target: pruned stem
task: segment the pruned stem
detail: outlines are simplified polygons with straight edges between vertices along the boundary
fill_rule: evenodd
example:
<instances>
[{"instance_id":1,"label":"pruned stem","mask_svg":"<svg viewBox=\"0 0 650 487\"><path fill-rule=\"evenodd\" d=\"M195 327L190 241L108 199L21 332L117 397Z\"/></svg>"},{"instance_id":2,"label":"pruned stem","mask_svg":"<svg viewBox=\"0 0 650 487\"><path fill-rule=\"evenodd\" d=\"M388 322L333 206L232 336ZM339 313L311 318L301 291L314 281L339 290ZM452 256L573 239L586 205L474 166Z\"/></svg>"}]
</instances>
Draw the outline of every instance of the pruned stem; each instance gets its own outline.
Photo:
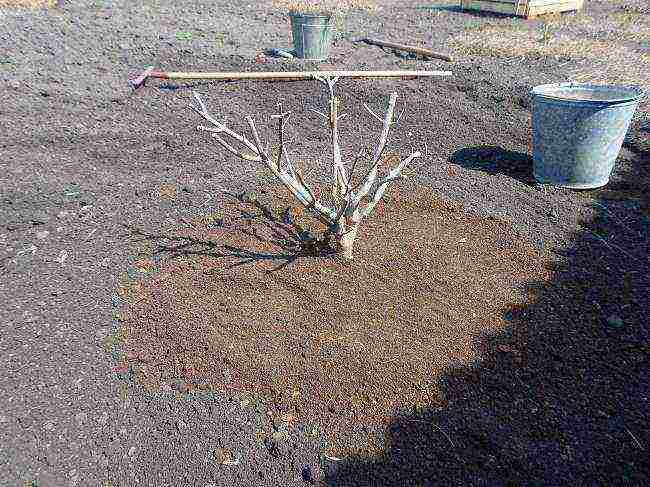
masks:
<instances>
[{"instance_id":1,"label":"pruned stem","mask_svg":"<svg viewBox=\"0 0 650 487\"><path fill-rule=\"evenodd\" d=\"M280 110L279 114L272 117L278 119L278 133L279 145L277 158L276 163L277 170L280 171L285 149L284 142L284 126L290 115L290 113L282 113L280 104L279 106Z\"/></svg>"},{"instance_id":2,"label":"pruned stem","mask_svg":"<svg viewBox=\"0 0 650 487\"><path fill-rule=\"evenodd\" d=\"M362 213L364 217L368 217L372 212L379 201L380 201L389 185L392 181L403 178L402 173L403 169L414 159L421 156L421 152L414 152L407 158L402 161L394 168L390 171L388 175L380 179L372 196L372 199L364 209Z\"/></svg>"},{"instance_id":3,"label":"pruned stem","mask_svg":"<svg viewBox=\"0 0 650 487\"><path fill-rule=\"evenodd\" d=\"M361 186L354 201L356 207L360 203L361 199L368 195L377 177L378 171L387 142L393 120L395 106L397 98L397 93L393 92L390 96L387 109L383 121L383 125L381 134L373 155L372 165Z\"/></svg>"}]
</instances>

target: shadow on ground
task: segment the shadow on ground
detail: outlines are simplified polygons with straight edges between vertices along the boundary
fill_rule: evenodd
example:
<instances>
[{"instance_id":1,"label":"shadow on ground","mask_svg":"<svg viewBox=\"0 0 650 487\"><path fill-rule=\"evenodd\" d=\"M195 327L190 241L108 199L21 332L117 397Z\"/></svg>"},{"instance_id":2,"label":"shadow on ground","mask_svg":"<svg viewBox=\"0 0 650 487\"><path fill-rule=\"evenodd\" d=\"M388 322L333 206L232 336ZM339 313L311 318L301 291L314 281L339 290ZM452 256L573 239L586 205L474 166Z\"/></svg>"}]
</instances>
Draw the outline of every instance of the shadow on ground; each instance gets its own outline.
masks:
<instances>
[{"instance_id":1,"label":"shadow on ground","mask_svg":"<svg viewBox=\"0 0 650 487\"><path fill-rule=\"evenodd\" d=\"M485 11L464 9L459 4L455 5L447 3L432 3L430 4L424 4L416 6L415 9L419 11L424 11L437 12L442 11L455 12L467 15L471 17L488 18L513 18L512 14L506 14L502 13Z\"/></svg>"},{"instance_id":2,"label":"shadow on ground","mask_svg":"<svg viewBox=\"0 0 650 487\"><path fill-rule=\"evenodd\" d=\"M528 184L534 184L533 169L533 160L531 156L526 153L508 150L501 147L495 146L482 145L473 147L463 148L453 153L449 160L453 163L468 169L476 170L484 172L488 174L502 174Z\"/></svg>"},{"instance_id":3,"label":"shadow on ground","mask_svg":"<svg viewBox=\"0 0 650 487\"><path fill-rule=\"evenodd\" d=\"M419 11L441 11L460 12L464 11L460 5L454 5L447 3L432 3L430 4L424 4L416 6L415 9Z\"/></svg>"},{"instance_id":4,"label":"shadow on ground","mask_svg":"<svg viewBox=\"0 0 650 487\"><path fill-rule=\"evenodd\" d=\"M213 224L218 227L228 226L231 231L253 238L270 250L265 252L198 237L191 234L155 232L150 232L138 227L126 226L134 242L148 242L154 244L152 255L168 259L173 259L196 256L203 256L215 259L224 259L231 262L226 268L232 268L261 261L267 261L278 265L268 272L280 270L302 258L329 257L334 258L335 250L327 235L317 235L299 223L293 215L291 206L286 206L280 213L270 206L255 199L251 200L246 193L237 195L230 193L225 193L238 216L235 221L226 222L222 219Z\"/></svg>"},{"instance_id":5,"label":"shadow on ground","mask_svg":"<svg viewBox=\"0 0 650 487\"><path fill-rule=\"evenodd\" d=\"M473 368L448 369L441 380L446 405L395 418L389 430L385 456L371 461L359 458L327 464L329 484L338 486L561 485L650 485L648 458L650 439L647 420L650 392L648 375L650 304L650 221L643 209L631 208L627 201L592 200L599 213L575 239L554 268L554 280L545 284L529 283L536 292L529 308L504 310L511 324L507 333L481 338L482 361ZM617 179L650 190L650 168L646 153L641 153L617 175ZM499 154L499 148L473 148L456 157L479 165L484 152ZM505 159L525 161L523 155L515 154Z\"/></svg>"}]
</instances>

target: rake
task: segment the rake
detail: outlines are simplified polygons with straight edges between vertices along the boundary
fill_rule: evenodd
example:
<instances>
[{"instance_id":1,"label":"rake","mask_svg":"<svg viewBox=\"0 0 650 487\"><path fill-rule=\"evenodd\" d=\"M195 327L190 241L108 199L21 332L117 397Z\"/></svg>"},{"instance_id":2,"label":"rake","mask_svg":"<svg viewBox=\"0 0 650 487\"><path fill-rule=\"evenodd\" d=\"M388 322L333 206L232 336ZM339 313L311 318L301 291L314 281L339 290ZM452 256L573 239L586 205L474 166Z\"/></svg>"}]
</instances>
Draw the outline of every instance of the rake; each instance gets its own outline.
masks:
<instances>
[{"instance_id":1,"label":"rake","mask_svg":"<svg viewBox=\"0 0 650 487\"><path fill-rule=\"evenodd\" d=\"M158 71L153 67L148 67L142 74L129 80L129 84L135 89L145 85L146 81L150 78L173 80L219 80L223 81L242 80L303 80L321 78L408 78L453 76L450 71L393 70L375 71L306 71L284 72L170 72Z\"/></svg>"}]
</instances>

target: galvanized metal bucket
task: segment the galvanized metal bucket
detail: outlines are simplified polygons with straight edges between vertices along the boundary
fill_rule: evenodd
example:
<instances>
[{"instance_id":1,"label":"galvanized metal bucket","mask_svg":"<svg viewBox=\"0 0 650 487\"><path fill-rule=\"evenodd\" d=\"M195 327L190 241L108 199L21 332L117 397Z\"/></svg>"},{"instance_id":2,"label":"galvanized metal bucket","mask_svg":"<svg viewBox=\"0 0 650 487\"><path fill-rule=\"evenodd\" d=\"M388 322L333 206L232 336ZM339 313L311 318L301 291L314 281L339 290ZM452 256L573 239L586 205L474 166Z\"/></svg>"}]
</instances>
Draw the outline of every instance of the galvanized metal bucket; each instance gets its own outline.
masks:
<instances>
[{"instance_id":1,"label":"galvanized metal bucket","mask_svg":"<svg viewBox=\"0 0 650 487\"><path fill-rule=\"evenodd\" d=\"M331 21L331 17L327 15L315 14L308 14L290 13L294 48L297 57L301 59L315 61L321 61L326 60L329 56L329 52L333 36L334 27Z\"/></svg>"},{"instance_id":2,"label":"galvanized metal bucket","mask_svg":"<svg viewBox=\"0 0 650 487\"><path fill-rule=\"evenodd\" d=\"M595 85L575 83L542 84L531 91L533 98L532 111L534 176L537 182L578 189L598 188L608 183L617 157L633 116L643 94L642 89L638 87Z\"/></svg>"}]
</instances>

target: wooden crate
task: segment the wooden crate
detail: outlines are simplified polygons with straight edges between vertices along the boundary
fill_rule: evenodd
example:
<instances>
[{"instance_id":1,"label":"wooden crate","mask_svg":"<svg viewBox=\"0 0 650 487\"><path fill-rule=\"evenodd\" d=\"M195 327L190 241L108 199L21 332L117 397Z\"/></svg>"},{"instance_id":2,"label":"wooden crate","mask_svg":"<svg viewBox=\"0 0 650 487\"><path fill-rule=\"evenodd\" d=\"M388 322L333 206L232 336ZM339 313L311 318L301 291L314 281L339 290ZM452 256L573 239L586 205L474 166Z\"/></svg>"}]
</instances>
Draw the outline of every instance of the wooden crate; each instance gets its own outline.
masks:
<instances>
[{"instance_id":1,"label":"wooden crate","mask_svg":"<svg viewBox=\"0 0 650 487\"><path fill-rule=\"evenodd\" d=\"M585 0L460 0L460 7L467 10L475 10L520 16L529 19L542 15L570 11L576 11L582 9Z\"/></svg>"}]
</instances>

